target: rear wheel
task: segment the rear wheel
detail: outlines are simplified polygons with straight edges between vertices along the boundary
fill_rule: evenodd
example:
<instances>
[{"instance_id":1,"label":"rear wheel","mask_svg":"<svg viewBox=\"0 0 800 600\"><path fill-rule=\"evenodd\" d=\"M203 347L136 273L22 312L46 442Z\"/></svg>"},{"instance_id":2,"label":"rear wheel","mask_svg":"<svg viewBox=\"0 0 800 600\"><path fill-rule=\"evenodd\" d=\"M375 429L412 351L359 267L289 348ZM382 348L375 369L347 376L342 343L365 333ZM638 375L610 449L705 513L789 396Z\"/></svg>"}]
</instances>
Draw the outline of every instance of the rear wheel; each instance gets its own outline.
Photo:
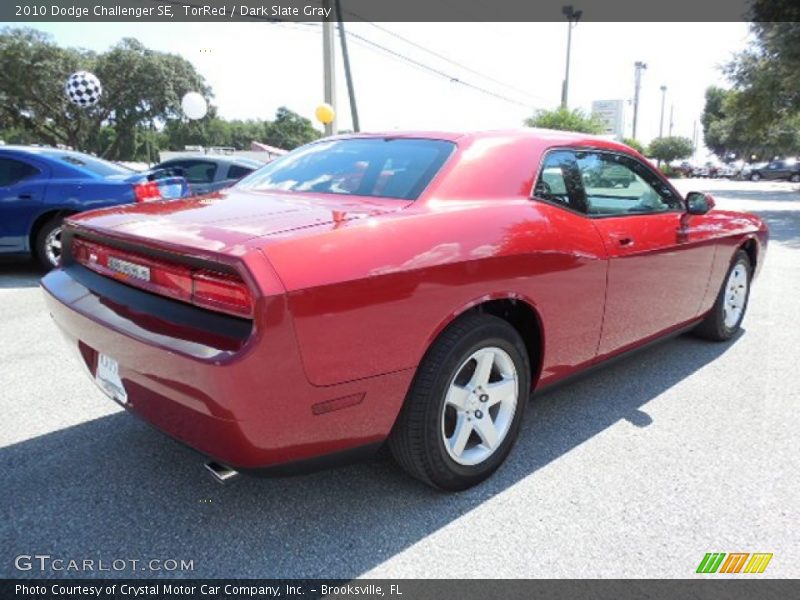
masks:
<instances>
[{"instance_id":1,"label":"rear wheel","mask_svg":"<svg viewBox=\"0 0 800 600\"><path fill-rule=\"evenodd\" d=\"M61 234L63 221L63 217L58 216L46 221L41 227L35 236L33 252L35 257L42 267L49 270L58 266L61 255Z\"/></svg>"},{"instance_id":2,"label":"rear wheel","mask_svg":"<svg viewBox=\"0 0 800 600\"><path fill-rule=\"evenodd\" d=\"M411 475L436 488L453 491L466 489L482 481L494 472L506 458L517 436L529 395L530 383L529 361L523 340L511 325L498 317L482 314L475 314L460 319L446 329L431 347L420 365L402 410L389 438L389 447L397 462Z\"/></svg>"},{"instance_id":3,"label":"rear wheel","mask_svg":"<svg viewBox=\"0 0 800 600\"><path fill-rule=\"evenodd\" d=\"M749 296L752 267L748 254L740 249L736 254L713 307L704 320L696 328L695 333L701 337L715 341L726 341L733 337L739 330L747 308Z\"/></svg>"},{"instance_id":4,"label":"rear wheel","mask_svg":"<svg viewBox=\"0 0 800 600\"><path fill-rule=\"evenodd\" d=\"M757 172L755 172L750 175L750 180L756 182L760 180L761 179L761 175Z\"/></svg>"},{"instance_id":5,"label":"rear wheel","mask_svg":"<svg viewBox=\"0 0 800 600\"><path fill-rule=\"evenodd\" d=\"M790 178L790 181L794 183L800 182L800 173L794 173L796 174L792 174Z\"/></svg>"}]
</instances>

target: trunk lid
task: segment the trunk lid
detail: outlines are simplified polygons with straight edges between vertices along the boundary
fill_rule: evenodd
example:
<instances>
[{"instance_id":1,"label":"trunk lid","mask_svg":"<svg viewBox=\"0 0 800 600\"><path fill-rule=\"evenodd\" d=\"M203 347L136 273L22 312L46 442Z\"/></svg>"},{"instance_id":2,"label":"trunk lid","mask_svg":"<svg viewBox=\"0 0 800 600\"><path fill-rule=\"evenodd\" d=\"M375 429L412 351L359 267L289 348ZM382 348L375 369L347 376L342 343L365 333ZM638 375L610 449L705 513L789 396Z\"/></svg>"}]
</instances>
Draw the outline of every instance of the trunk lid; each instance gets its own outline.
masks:
<instances>
[{"instance_id":1,"label":"trunk lid","mask_svg":"<svg viewBox=\"0 0 800 600\"><path fill-rule=\"evenodd\" d=\"M80 226L100 231L104 230L121 237L135 237L177 246L192 247L206 251L229 253L248 240L291 232L312 227L331 225L335 226L355 219L397 211L408 205L406 201L379 200L353 196L335 196L328 194L307 195L292 193L260 192L233 188L208 196L160 202L148 202L121 206L80 214L70 218Z\"/></svg>"}]
</instances>

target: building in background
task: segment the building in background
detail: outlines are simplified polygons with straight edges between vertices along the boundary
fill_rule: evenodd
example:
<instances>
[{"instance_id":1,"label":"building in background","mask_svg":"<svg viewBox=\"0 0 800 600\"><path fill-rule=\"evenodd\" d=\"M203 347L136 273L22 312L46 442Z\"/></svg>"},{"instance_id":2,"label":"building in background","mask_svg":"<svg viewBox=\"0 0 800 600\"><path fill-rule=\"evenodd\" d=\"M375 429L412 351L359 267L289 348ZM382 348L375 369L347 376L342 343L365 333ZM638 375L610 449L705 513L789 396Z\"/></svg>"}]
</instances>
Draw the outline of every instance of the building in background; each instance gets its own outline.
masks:
<instances>
[{"instance_id":1,"label":"building in background","mask_svg":"<svg viewBox=\"0 0 800 600\"><path fill-rule=\"evenodd\" d=\"M621 99L616 100L599 100L593 101L591 111L594 116L604 124L604 134L613 136L616 140L622 140L625 134L625 101Z\"/></svg>"}]
</instances>

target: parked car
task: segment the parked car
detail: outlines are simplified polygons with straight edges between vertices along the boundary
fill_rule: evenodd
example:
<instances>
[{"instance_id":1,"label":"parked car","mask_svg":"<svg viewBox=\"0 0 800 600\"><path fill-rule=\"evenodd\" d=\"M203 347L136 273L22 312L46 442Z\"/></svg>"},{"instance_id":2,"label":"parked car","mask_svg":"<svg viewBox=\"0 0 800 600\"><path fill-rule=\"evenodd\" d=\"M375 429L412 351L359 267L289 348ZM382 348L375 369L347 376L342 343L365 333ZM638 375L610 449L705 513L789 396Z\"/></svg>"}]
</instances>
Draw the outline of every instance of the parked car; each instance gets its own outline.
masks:
<instances>
[{"instance_id":1,"label":"parked car","mask_svg":"<svg viewBox=\"0 0 800 600\"><path fill-rule=\"evenodd\" d=\"M680 162L676 162L671 165L674 171L681 174L684 177L691 177L695 168L690 162L686 161L682 161Z\"/></svg>"},{"instance_id":2,"label":"parked car","mask_svg":"<svg viewBox=\"0 0 800 600\"><path fill-rule=\"evenodd\" d=\"M464 134L420 133L357 134L321 140L302 147L260 169L231 188L206 197L100 211L67 220L63 265L41 280L49 311L101 389L132 413L212 459L207 465L220 482L245 469L276 473L316 467L369 454L386 442L400 466L423 482L443 490L465 489L489 476L505 460L517 435L529 396L611 358L664 337L691 330L711 340L728 341L741 330L751 283L764 261L768 229L757 216L715 209L712 196L694 191L684 198L658 171L621 144L590 136L534 130ZM627 188L592 188L582 174L611 167L628 170L633 181Z\"/></svg>"},{"instance_id":3,"label":"parked car","mask_svg":"<svg viewBox=\"0 0 800 600\"><path fill-rule=\"evenodd\" d=\"M795 159L782 159L773 161L750 169L748 177L752 181L758 181L762 179L769 180L788 180L792 182L800 182L800 163Z\"/></svg>"},{"instance_id":4,"label":"parked car","mask_svg":"<svg viewBox=\"0 0 800 600\"><path fill-rule=\"evenodd\" d=\"M177 158L171 159L158 164L154 168L185 177L189 183L192 195L202 195L228 187L265 164L245 158L212 156L202 155L203 156Z\"/></svg>"},{"instance_id":5,"label":"parked car","mask_svg":"<svg viewBox=\"0 0 800 600\"><path fill-rule=\"evenodd\" d=\"M756 163L748 163L744 164L739 174L739 179L749 179L753 171L757 171L764 168L768 163L766 162L758 162Z\"/></svg>"},{"instance_id":6,"label":"parked car","mask_svg":"<svg viewBox=\"0 0 800 600\"><path fill-rule=\"evenodd\" d=\"M61 231L64 218L81 211L149 200L188 196L188 186L182 177L162 177L152 173L137 173L128 168L82 153L46 147L0 146L0 254L33 255L46 269L57 265L61 252Z\"/></svg>"}]
</instances>

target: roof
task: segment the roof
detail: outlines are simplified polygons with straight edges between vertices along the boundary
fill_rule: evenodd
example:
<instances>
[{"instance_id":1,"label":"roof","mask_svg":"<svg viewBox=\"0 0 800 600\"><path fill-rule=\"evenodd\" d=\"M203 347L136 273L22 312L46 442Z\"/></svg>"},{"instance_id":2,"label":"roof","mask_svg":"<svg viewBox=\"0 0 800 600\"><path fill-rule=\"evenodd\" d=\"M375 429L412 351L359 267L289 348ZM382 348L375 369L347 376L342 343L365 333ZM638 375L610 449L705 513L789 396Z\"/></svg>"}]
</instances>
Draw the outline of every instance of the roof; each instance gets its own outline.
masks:
<instances>
[{"instance_id":1,"label":"roof","mask_svg":"<svg viewBox=\"0 0 800 600\"><path fill-rule=\"evenodd\" d=\"M532 139L543 142L547 145L571 144L593 146L608 148L623 148L627 150L627 146L603 137L584 133L526 127L524 128L489 130L466 132L420 130L416 131L393 131L345 134L333 137L337 139L356 138L362 137L369 138L373 137L390 138L415 138L436 139L463 143L484 139L492 139L503 138L513 140Z\"/></svg>"},{"instance_id":2,"label":"roof","mask_svg":"<svg viewBox=\"0 0 800 600\"><path fill-rule=\"evenodd\" d=\"M191 160L196 160L204 162L211 162L223 164L233 164L250 167L259 166L263 163L244 157L217 155L212 155L201 153L182 153L177 156L172 156L158 163L159 165L173 162Z\"/></svg>"}]
</instances>

